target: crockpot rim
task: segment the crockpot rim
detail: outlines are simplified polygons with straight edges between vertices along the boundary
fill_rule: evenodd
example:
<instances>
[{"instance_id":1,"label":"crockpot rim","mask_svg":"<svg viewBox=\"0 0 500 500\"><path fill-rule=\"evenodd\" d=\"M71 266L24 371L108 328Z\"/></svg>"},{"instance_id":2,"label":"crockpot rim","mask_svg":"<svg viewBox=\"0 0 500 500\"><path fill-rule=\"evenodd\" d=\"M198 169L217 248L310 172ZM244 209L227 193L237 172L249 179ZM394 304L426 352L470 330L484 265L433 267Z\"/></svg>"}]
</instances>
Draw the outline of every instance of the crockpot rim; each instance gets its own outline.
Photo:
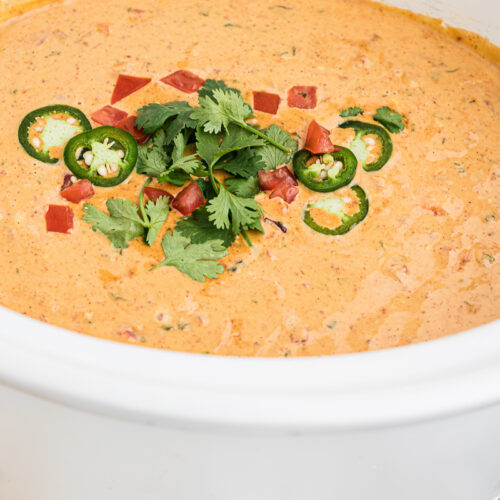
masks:
<instances>
[{"instance_id":1,"label":"crockpot rim","mask_svg":"<svg viewBox=\"0 0 500 500\"><path fill-rule=\"evenodd\" d=\"M119 418L158 424L202 425L265 428L308 431L400 425L468 411L493 404L500 401L500 319L468 331L423 343L377 351L332 356L289 358L252 358L219 356L176 352L114 342L61 329L0 307L0 381L43 398L74 407Z\"/></svg>"},{"instance_id":2,"label":"crockpot rim","mask_svg":"<svg viewBox=\"0 0 500 500\"><path fill-rule=\"evenodd\" d=\"M288 432L400 425L468 411L494 404L500 400L500 319L469 331L424 343L372 352L331 356L300 358L235 358L164 351L117 343L63 330L0 307L0 382L55 402L101 414L158 425L177 423L181 426L207 424L212 426L281 429ZM477 22L472 16L458 15L445 6L446 22L490 36L494 43L500 44L498 21ZM439 3L414 0L381 0L387 3L435 17L443 15Z\"/></svg>"}]
</instances>

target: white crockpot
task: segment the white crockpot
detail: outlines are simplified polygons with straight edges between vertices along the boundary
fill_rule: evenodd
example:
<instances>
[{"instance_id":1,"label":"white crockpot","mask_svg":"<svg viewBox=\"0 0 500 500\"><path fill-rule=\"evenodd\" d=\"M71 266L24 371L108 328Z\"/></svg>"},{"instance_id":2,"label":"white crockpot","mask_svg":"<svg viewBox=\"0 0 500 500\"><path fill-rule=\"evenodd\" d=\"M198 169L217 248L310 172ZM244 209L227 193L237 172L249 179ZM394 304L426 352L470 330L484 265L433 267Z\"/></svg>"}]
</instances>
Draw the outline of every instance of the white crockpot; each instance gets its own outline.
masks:
<instances>
[{"instance_id":1,"label":"white crockpot","mask_svg":"<svg viewBox=\"0 0 500 500\"><path fill-rule=\"evenodd\" d=\"M227 358L167 352L109 342L61 330L0 308L0 500L435 500L492 500L500 496L500 320L462 334L423 344L372 353L305 359L263 359ZM444 18L452 24L478 31L500 45L500 2L496 0L449 0L445 2L401 0L390 3Z\"/></svg>"}]
</instances>

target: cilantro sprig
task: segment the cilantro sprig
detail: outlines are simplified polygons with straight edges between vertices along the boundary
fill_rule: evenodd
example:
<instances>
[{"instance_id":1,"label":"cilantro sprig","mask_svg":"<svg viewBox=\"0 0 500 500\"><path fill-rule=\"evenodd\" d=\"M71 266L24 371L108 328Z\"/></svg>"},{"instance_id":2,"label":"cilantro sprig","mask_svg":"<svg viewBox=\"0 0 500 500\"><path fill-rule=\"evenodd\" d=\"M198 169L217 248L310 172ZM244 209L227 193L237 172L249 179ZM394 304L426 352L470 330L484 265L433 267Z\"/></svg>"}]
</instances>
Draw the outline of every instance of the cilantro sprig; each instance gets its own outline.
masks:
<instances>
[{"instance_id":1,"label":"cilantro sprig","mask_svg":"<svg viewBox=\"0 0 500 500\"><path fill-rule=\"evenodd\" d=\"M224 81L220 80L211 79L207 79L203 85L198 91L198 97L204 97L209 96L209 97L213 96L213 92L218 89L225 91L230 91L235 93L241 96L241 92L237 89L226 86L228 85Z\"/></svg>"},{"instance_id":2,"label":"cilantro sprig","mask_svg":"<svg viewBox=\"0 0 500 500\"><path fill-rule=\"evenodd\" d=\"M171 139L186 126L191 126L196 124L191 119L191 114L193 109L186 101L178 101L165 104L151 103L139 109L138 117L135 122L135 126L147 134L152 134L163 127L167 121L172 118L173 131Z\"/></svg>"},{"instance_id":3,"label":"cilantro sprig","mask_svg":"<svg viewBox=\"0 0 500 500\"><path fill-rule=\"evenodd\" d=\"M152 103L140 108L135 126L151 136L145 145L140 145L136 167L137 173L148 176L140 192L137 204L125 199L107 199L108 214L86 203L84 220L91 224L93 230L103 233L117 249L127 248L131 240L142 237L147 245L152 245L165 222L169 212L169 197L161 197L155 202L144 200L144 191L154 177L159 184L165 182L180 186L194 180L200 187L207 203L188 216L180 218L172 231L167 232L162 241L164 260L154 268L173 266L193 279L199 281L216 278L225 270L218 260L228 254L226 250L240 234L251 247L247 230L263 231L261 221L263 214L262 208L254 198L260 190L257 176L258 170L271 170L282 164L289 163L298 145L287 132L274 124L264 129L248 124L247 120L253 116L253 110L243 99L241 92L226 85L223 81L208 79L198 92L198 107L192 107L188 102ZM216 171L224 170L230 177L217 176Z\"/></svg>"},{"instance_id":4,"label":"cilantro sprig","mask_svg":"<svg viewBox=\"0 0 500 500\"><path fill-rule=\"evenodd\" d=\"M278 166L284 164L289 163L291 156L297 149L297 141L291 138L287 132L275 125L272 125L263 130L267 138L279 143L282 144L287 151L285 152L283 148L277 148L272 145L268 144L258 150L258 153L265 165L264 169L269 170L273 170Z\"/></svg>"},{"instance_id":5,"label":"cilantro sprig","mask_svg":"<svg viewBox=\"0 0 500 500\"><path fill-rule=\"evenodd\" d=\"M233 233L237 235L243 231L254 227L262 215L262 210L257 202L252 198L241 197L234 194L221 185L218 195L208 202L207 209L210 219L218 229L224 229L231 228Z\"/></svg>"},{"instance_id":6,"label":"cilantro sprig","mask_svg":"<svg viewBox=\"0 0 500 500\"><path fill-rule=\"evenodd\" d=\"M209 95L203 95L198 99L200 107L195 109L191 115L192 119L197 120L205 132L214 133L219 133L223 128L227 130L230 122L257 136L265 140L285 153L290 154L290 149L286 146L270 137L259 130L247 124L245 120L253 116L252 108L243 101L242 95L232 90L224 90L220 88L216 88Z\"/></svg>"},{"instance_id":7,"label":"cilantro sprig","mask_svg":"<svg viewBox=\"0 0 500 500\"><path fill-rule=\"evenodd\" d=\"M339 114L341 118L354 117L359 115L363 115L364 113L363 109L358 106L353 106L355 107L350 107L346 109L342 109Z\"/></svg>"},{"instance_id":8,"label":"cilantro sprig","mask_svg":"<svg viewBox=\"0 0 500 500\"><path fill-rule=\"evenodd\" d=\"M405 124L403 122L403 116L397 112L387 106L382 107L377 109L377 111L373 118L384 126L389 132L394 133L398 133L402 132L405 128Z\"/></svg>"},{"instance_id":9,"label":"cilantro sprig","mask_svg":"<svg viewBox=\"0 0 500 500\"><path fill-rule=\"evenodd\" d=\"M251 246L251 242L246 233L247 229L255 229L262 214L260 206L253 198L241 197L238 193L234 193L224 187L214 176L214 169L223 157L234 152L247 151L253 148L261 148L265 146L265 141L232 124L228 124L225 134L221 139L220 135L206 132L199 126L196 133L197 141L197 149L198 153L208 165L209 176L216 195L207 204L209 219L217 229L231 229L234 235L241 234L247 243ZM238 166L233 164L233 173L239 174Z\"/></svg>"},{"instance_id":10,"label":"cilantro sprig","mask_svg":"<svg viewBox=\"0 0 500 500\"><path fill-rule=\"evenodd\" d=\"M166 258L159 264L153 268L153 270L163 266L173 266L194 280L204 282L206 278L212 279L216 278L223 273L224 268L217 260L227 255L227 251L222 240L217 239L213 239L200 243L193 243L189 238L184 236L179 232L174 230L172 234L167 234L162 241L162 248Z\"/></svg>"},{"instance_id":11,"label":"cilantro sprig","mask_svg":"<svg viewBox=\"0 0 500 500\"><path fill-rule=\"evenodd\" d=\"M142 236L150 247L167 218L169 211L169 197L161 197L155 202L149 201L144 205L144 189L151 182L149 178L141 190L138 205L123 199L108 199L106 203L109 215L98 209L93 205L88 203L84 205L84 213L83 220L91 224L94 231L98 231L106 235L115 248L124 249L128 247L131 240Z\"/></svg>"},{"instance_id":12,"label":"cilantro sprig","mask_svg":"<svg viewBox=\"0 0 500 500\"><path fill-rule=\"evenodd\" d=\"M184 236L190 239L192 243L203 243L210 240L222 240L224 247L230 247L235 240L235 236L231 229L232 228L218 228L210 221L208 211L206 206L203 206L193 212L189 217L185 217L179 220L175 226L175 230Z\"/></svg>"},{"instance_id":13,"label":"cilantro sprig","mask_svg":"<svg viewBox=\"0 0 500 500\"><path fill-rule=\"evenodd\" d=\"M158 175L158 182L171 182L172 174L185 174L188 179L191 174L198 173L202 175L206 174L206 173L197 155L193 154L189 155L185 155L186 145L186 140L183 133L179 133L173 140L173 147L171 157L172 162L162 174Z\"/></svg>"},{"instance_id":14,"label":"cilantro sprig","mask_svg":"<svg viewBox=\"0 0 500 500\"><path fill-rule=\"evenodd\" d=\"M229 178L225 181L225 185L228 190L232 193L238 196L245 198L252 198L258 194L260 190L257 176L251 176L247 178Z\"/></svg>"},{"instance_id":15,"label":"cilantro sprig","mask_svg":"<svg viewBox=\"0 0 500 500\"><path fill-rule=\"evenodd\" d=\"M139 152L135 170L139 173L158 178L158 182L169 182L177 186L181 186L190 179L191 174L206 175L207 173L197 156L193 154L189 155L185 155L187 138L191 136L192 132L180 132L174 137L172 141L168 141L167 132L162 128L155 132L151 140L150 144L139 146Z\"/></svg>"}]
</instances>

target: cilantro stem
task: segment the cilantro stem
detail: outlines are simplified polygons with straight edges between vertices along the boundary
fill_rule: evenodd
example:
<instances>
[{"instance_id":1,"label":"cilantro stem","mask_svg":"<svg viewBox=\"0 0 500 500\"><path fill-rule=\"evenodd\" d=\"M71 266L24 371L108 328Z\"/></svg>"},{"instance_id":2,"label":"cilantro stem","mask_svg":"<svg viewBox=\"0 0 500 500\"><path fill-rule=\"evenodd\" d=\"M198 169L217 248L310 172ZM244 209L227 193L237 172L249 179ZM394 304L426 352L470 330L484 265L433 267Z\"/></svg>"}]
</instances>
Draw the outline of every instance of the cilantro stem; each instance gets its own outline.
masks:
<instances>
[{"instance_id":1,"label":"cilantro stem","mask_svg":"<svg viewBox=\"0 0 500 500\"><path fill-rule=\"evenodd\" d=\"M238 122L235 121L236 124L248 131L264 139L274 146L286 153L290 155L290 149L282 145L270 138L260 131L250 126L244 122L236 121Z\"/></svg>"},{"instance_id":2,"label":"cilantro stem","mask_svg":"<svg viewBox=\"0 0 500 500\"><path fill-rule=\"evenodd\" d=\"M241 234L243 238L249 247L253 247L252 241L250 239L248 235L245 230L241 230Z\"/></svg>"},{"instance_id":3,"label":"cilantro stem","mask_svg":"<svg viewBox=\"0 0 500 500\"><path fill-rule=\"evenodd\" d=\"M142 187L140 192L139 199L139 208L143 219L146 225L150 226L150 221L145 210L144 203L144 191L147 186L151 183L152 179L151 177L146 180L146 181Z\"/></svg>"},{"instance_id":4,"label":"cilantro stem","mask_svg":"<svg viewBox=\"0 0 500 500\"><path fill-rule=\"evenodd\" d=\"M219 186L214 176L213 172L213 168L218 159L216 161L212 163L209 167L209 174L210 180L214 189L217 195L220 191Z\"/></svg>"}]
</instances>

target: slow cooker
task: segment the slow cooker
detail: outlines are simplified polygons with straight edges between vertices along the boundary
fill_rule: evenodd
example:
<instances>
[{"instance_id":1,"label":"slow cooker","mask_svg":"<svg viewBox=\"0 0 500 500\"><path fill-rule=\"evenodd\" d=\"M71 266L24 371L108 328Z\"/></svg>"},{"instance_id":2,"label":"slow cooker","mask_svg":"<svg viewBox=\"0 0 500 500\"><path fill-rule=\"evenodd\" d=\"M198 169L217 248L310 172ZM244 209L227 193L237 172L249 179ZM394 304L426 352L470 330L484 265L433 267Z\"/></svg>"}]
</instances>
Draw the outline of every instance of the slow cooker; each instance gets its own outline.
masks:
<instances>
[{"instance_id":1,"label":"slow cooker","mask_svg":"<svg viewBox=\"0 0 500 500\"><path fill-rule=\"evenodd\" d=\"M0 308L0 500L13 500L383 500L496 500L500 494L500 320L441 340L376 352L297 359L258 359L196 355L143 348L97 339L66 331ZM500 2L492 0L397 0L388 3L443 19L449 24L475 31L500 44Z\"/></svg>"}]
</instances>

